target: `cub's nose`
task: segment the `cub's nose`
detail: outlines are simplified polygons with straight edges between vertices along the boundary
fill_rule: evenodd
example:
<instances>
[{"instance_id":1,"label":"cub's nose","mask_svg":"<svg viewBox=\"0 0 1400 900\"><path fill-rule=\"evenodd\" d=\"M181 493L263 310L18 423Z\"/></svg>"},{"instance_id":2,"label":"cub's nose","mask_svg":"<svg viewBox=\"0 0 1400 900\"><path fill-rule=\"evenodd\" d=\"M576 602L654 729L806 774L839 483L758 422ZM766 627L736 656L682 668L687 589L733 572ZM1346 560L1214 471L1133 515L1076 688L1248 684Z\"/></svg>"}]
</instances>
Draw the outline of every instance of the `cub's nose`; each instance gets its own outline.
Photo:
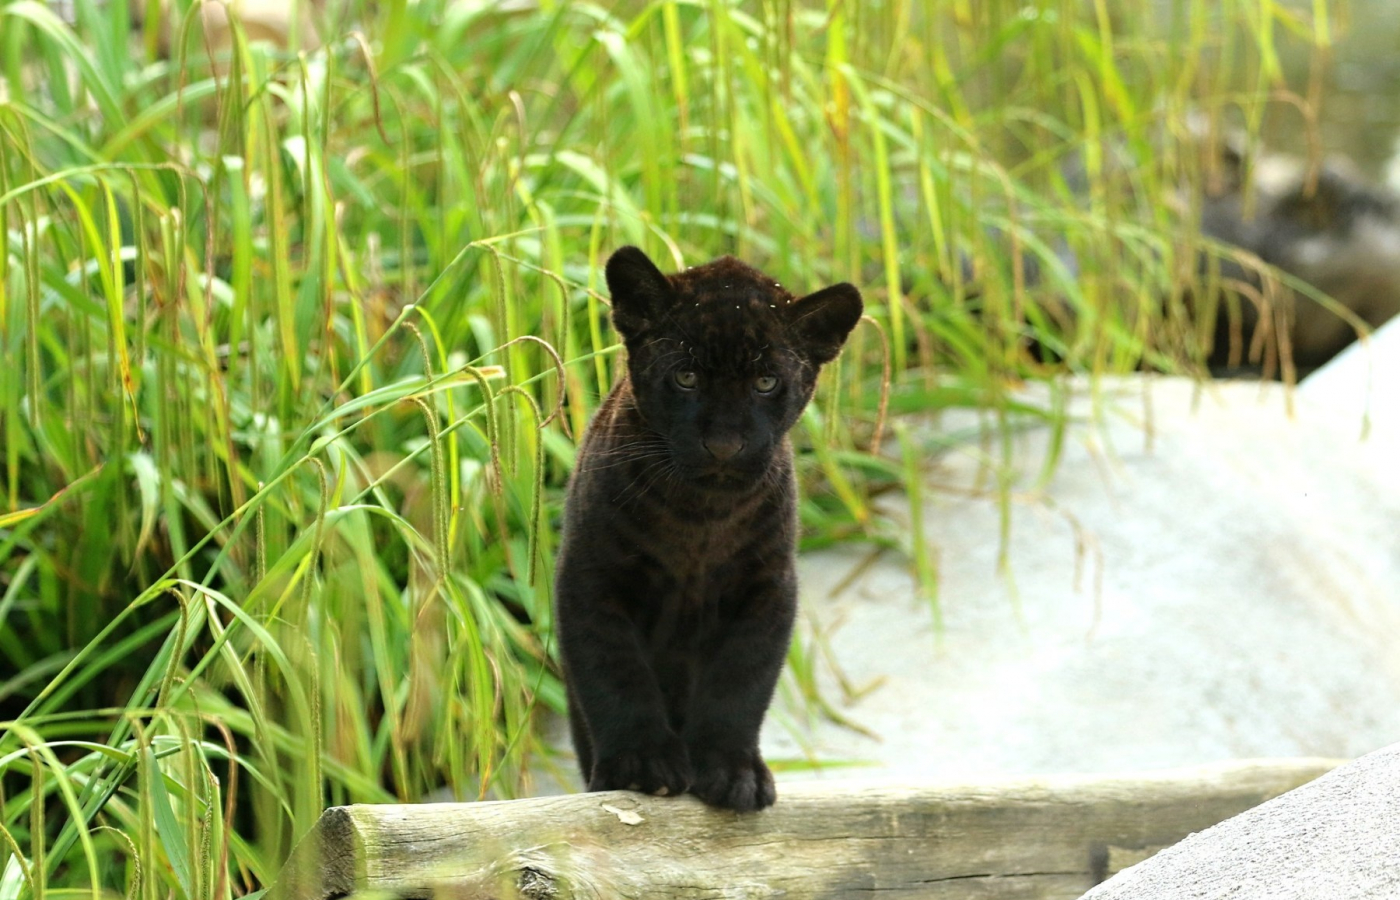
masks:
<instances>
[{"instance_id":1,"label":"cub's nose","mask_svg":"<svg viewBox=\"0 0 1400 900\"><path fill-rule=\"evenodd\" d=\"M718 436L705 438L702 443L705 448L713 458L719 462L726 462L731 459L744 449L745 443L741 437L735 436Z\"/></svg>"}]
</instances>

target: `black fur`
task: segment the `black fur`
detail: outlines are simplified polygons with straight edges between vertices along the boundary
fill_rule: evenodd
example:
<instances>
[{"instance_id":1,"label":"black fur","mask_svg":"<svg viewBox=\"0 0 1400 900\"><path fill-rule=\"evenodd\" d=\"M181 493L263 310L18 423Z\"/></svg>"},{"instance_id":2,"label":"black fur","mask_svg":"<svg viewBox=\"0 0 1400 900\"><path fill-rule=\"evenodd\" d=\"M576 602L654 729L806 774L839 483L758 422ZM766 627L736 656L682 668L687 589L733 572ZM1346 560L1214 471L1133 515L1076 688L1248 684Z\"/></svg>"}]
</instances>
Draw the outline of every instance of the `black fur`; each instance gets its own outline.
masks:
<instances>
[{"instance_id":1,"label":"black fur","mask_svg":"<svg viewBox=\"0 0 1400 900\"><path fill-rule=\"evenodd\" d=\"M667 277L637 248L625 247L609 258L606 271L615 323L628 351L628 373L608 396L592 421L571 480L556 579L556 619L569 700L570 725L579 763L590 790L631 789L656 794L692 793L711 805L740 810L762 809L775 801L773 779L758 750L759 730L786 654L795 612L796 492L788 433L811 398L820 366L834 358L863 311L858 290L842 283L799 300L757 270L729 257Z\"/></svg>"}]
</instances>

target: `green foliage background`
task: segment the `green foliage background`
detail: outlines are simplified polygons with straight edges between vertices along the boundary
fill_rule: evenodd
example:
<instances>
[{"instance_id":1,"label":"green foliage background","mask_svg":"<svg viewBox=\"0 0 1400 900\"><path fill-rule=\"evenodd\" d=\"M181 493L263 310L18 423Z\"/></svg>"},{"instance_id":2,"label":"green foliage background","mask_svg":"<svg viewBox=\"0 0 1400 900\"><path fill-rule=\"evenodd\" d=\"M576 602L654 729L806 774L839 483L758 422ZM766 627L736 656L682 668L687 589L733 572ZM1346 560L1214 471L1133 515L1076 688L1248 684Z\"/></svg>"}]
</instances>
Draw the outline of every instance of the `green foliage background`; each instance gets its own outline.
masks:
<instances>
[{"instance_id":1,"label":"green foliage background","mask_svg":"<svg viewBox=\"0 0 1400 900\"><path fill-rule=\"evenodd\" d=\"M997 435L1022 419L1063 425L1062 390L1045 409L1012 398L1018 383L1139 367L1200 372L1212 324L1186 307L1220 248L1199 238L1197 190L1215 163L1186 120L1258 127L1272 99L1288 96L1275 44L1328 45L1326 4L1294 9L1266 0L1154 4L1141 0L798 2L346 2L313 14L326 46L299 54L243 41L215 68L185 3L175 3L170 53L159 53L158 21L132 32L127 0L76 0L69 23L43 3L0 2L0 628L0 900L74 891L155 898L239 896L266 887L290 846L326 804L528 792L528 766L556 766L538 738L538 710L562 706L550 639L550 578L560 495L577 438L618 365L599 262L625 242L676 268L735 252L798 291L845 279L862 286L870 314L801 426L806 541L876 540L905 548L931 593L937 579L917 537L899 535L871 511L871 492L916 483L923 447L893 457L874 448L885 402L895 417L953 406L985 408ZM820 708L801 643L787 689ZM1055 352L1047 364L1027 351L1030 339Z\"/></svg>"}]
</instances>

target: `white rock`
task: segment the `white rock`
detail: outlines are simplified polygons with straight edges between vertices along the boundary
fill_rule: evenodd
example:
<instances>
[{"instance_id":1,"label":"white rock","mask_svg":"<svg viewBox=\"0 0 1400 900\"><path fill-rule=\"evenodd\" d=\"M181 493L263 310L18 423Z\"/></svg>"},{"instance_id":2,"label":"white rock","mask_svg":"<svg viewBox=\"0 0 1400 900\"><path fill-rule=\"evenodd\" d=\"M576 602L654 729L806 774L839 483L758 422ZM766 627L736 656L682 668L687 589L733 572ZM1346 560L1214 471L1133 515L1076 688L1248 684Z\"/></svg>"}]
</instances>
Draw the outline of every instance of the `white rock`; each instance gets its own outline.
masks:
<instances>
[{"instance_id":1,"label":"white rock","mask_svg":"<svg viewBox=\"0 0 1400 900\"><path fill-rule=\"evenodd\" d=\"M1000 520L995 494L977 483L984 451L969 445L943 454L931 468L925 527L939 558L943 637L935 637L929 601L917 598L908 560L887 552L837 596L827 596L869 553L853 546L806 555L801 563L804 609L830 633L830 647L853 685L885 677L884 685L840 710L881 735L879 742L826 722L807 749L794 736L787 702L765 727L766 756L869 762L881 777L974 777L1071 771L1114 771L1188 765L1224 758L1357 755L1400 739L1400 429L1375 428L1363 443L1360 415L1345 406L1349 383L1338 377L1330 394L1325 370L1295 395L1293 416L1281 385L1158 378L1105 381L1097 403L1081 396L1073 408L1099 421L1071 428L1059 468L1043 493L1032 486L1050 439L1042 427L1015 440L1014 465L1021 474L1013 499L1006 572L998 573ZM970 417L945 415L941 433L955 433ZM824 678L826 697L841 700L833 678Z\"/></svg>"},{"instance_id":2,"label":"white rock","mask_svg":"<svg viewBox=\"0 0 1400 900\"><path fill-rule=\"evenodd\" d=\"M1343 419L1358 420L1369 414L1370 427L1388 433L1400 430L1400 319L1393 319L1381 327L1364 342L1358 341L1299 383L1298 393L1320 409L1325 409Z\"/></svg>"}]
</instances>

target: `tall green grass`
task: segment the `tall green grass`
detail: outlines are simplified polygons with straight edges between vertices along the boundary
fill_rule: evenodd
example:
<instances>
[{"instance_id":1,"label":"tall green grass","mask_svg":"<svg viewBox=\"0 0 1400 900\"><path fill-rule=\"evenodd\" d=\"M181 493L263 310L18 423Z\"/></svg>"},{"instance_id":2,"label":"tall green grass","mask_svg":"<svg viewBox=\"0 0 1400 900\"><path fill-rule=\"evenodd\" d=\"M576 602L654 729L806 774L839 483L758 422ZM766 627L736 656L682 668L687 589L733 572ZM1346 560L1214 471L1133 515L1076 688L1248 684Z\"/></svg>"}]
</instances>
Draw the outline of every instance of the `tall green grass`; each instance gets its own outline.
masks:
<instances>
[{"instance_id":1,"label":"tall green grass","mask_svg":"<svg viewBox=\"0 0 1400 900\"><path fill-rule=\"evenodd\" d=\"M1190 197L1211 163L1181 126L1189 112L1255 127L1282 83L1275 42L1329 42L1325 3L1299 13L1265 0L1181 3L1165 14L1143 1L735 3L346 3L315 14L325 47L300 54L237 39L217 66L190 15L173 14L169 55L157 53L156 27L131 32L127 0L76 0L71 24L33 0L0 3L0 636L0 900L73 893L226 898L266 887L289 848L327 804L529 793L532 774L553 764L538 735L539 710L561 708L548 605L557 512L575 441L620 364L608 323L599 262L621 243L640 244L670 268L736 252L799 291L844 278L862 286L871 312L804 423L802 463L808 544L857 539L908 543L872 512L871 493L916 478L918 451L900 431L901 458L873 452L881 416L975 405L1003 428L1027 418L1063 424L1063 413L1012 398L1016 384L1076 372L1199 368L1208 327L1186 315L1201 248ZM798 644L794 694L810 700L816 638ZM1030 339L1055 352L1047 364L1026 351ZM937 573L921 558L919 578L931 592Z\"/></svg>"}]
</instances>

